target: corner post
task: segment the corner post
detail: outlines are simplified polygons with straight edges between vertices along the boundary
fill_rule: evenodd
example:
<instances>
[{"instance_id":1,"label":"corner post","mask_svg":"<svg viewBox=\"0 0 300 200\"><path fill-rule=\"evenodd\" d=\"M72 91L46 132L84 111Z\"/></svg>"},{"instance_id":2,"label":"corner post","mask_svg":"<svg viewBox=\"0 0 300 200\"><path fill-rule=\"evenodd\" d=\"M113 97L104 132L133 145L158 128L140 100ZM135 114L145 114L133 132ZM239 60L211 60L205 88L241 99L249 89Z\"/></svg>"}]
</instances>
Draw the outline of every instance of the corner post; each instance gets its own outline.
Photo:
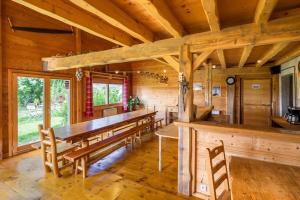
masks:
<instances>
[{"instance_id":1,"label":"corner post","mask_svg":"<svg viewBox=\"0 0 300 200\"><path fill-rule=\"evenodd\" d=\"M179 110L178 117L180 122L191 122L193 119L193 70L192 55L190 49L188 45L183 45L180 49L180 60L179 73L183 73L183 75L188 83L188 87L184 88L182 83L179 83ZM191 167L192 161L192 129L188 127L179 127L178 156L178 192L189 197L192 193L192 165Z\"/></svg>"}]
</instances>

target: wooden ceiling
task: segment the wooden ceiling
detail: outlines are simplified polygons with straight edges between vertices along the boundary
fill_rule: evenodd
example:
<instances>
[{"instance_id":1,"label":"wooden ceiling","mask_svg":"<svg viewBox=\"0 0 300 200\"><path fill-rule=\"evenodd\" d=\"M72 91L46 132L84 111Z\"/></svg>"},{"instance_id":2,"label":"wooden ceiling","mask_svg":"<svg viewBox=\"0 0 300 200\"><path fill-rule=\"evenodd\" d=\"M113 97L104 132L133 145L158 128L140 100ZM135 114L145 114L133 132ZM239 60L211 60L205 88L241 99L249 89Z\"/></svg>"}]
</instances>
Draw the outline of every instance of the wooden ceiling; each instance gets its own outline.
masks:
<instances>
[{"instance_id":1,"label":"wooden ceiling","mask_svg":"<svg viewBox=\"0 0 300 200\"><path fill-rule=\"evenodd\" d=\"M130 46L141 43L149 43L154 41L172 38L180 38L187 35L198 33L219 32L229 28L249 24L255 24L258 28L262 27L270 21L280 18L291 18L296 16L300 16L300 0L253 0L249 1L241 0L154 0L55 0L11 0L29 8L70 25L74 26L95 36L103 38L112 43L110 48L118 46ZM205 60L209 57L215 65L225 68L251 66L258 66L280 64L290 58L300 55L300 44L294 39L287 41L262 45L248 45L237 48L219 48L209 52L202 52L202 57L198 61ZM162 55L164 61L178 70L178 61L175 56L166 55ZM123 60L126 61L132 61L133 59Z\"/></svg>"}]
</instances>

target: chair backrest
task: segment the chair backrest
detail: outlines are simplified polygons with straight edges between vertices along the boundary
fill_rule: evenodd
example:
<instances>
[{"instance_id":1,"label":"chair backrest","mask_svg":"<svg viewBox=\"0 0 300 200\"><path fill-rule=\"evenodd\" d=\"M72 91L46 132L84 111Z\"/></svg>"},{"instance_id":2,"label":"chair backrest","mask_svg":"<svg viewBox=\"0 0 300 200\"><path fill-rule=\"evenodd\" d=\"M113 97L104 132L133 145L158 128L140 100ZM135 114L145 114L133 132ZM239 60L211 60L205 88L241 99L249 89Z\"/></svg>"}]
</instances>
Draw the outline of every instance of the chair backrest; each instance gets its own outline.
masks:
<instances>
[{"instance_id":1,"label":"chair backrest","mask_svg":"<svg viewBox=\"0 0 300 200\"><path fill-rule=\"evenodd\" d=\"M44 130L43 125L39 124L41 125L38 125L38 127L41 143L42 149L46 149L42 147L52 146L51 147L52 151L55 152L56 152L57 148L56 145L56 141L53 128L45 129Z\"/></svg>"},{"instance_id":2,"label":"chair backrest","mask_svg":"<svg viewBox=\"0 0 300 200\"><path fill-rule=\"evenodd\" d=\"M208 154L208 163L207 161L208 167L207 165L208 173L208 178L210 183L210 187L211 199L214 200L218 199L218 195L219 196L226 190L230 193L230 189L228 172L225 153L223 140L222 142L221 140L221 145L216 147L212 149L207 148ZM224 181L228 182L224 185L223 183L224 191L217 194L217 190L218 190Z\"/></svg>"}]
</instances>

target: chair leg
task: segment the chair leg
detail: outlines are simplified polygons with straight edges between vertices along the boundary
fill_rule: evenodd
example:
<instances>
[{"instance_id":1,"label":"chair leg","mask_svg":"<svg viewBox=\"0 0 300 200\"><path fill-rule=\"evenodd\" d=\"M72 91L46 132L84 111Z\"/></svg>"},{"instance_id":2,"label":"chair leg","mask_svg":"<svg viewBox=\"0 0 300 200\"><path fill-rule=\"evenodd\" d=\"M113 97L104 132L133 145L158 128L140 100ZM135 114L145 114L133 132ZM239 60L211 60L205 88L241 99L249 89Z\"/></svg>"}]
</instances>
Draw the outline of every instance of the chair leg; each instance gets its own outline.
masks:
<instances>
[{"instance_id":1,"label":"chair leg","mask_svg":"<svg viewBox=\"0 0 300 200\"><path fill-rule=\"evenodd\" d=\"M46 153L43 147L42 148L42 160L44 167L44 169L46 173L51 171L50 167L46 164L47 160L47 156L50 155Z\"/></svg>"},{"instance_id":2,"label":"chair leg","mask_svg":"<svg viewBox=\"0 0 300 200\"><path fill-rule=\"evenodd\" d=\"M61 175L59 171L58 165L57 156L56 154L52 154L52 161L53 171L56 177L60 177Z\"/></svg>"}]
</instances>

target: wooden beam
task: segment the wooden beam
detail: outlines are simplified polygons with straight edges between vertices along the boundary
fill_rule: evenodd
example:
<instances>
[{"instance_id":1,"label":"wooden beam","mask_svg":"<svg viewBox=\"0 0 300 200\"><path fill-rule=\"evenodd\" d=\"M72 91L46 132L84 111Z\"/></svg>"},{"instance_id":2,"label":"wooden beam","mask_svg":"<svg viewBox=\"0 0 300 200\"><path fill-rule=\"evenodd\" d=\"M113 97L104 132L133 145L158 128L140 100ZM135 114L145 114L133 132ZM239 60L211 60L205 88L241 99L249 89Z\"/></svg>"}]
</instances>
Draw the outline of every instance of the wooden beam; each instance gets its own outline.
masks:
<instances>
[{"instance_id":1,"label":"wooden beam","mask_svg":"<svg viewBox=\"0 0 300 200\"><path fill-rule=\"evenodd\" d=\"M205 105L207 106L211 106L212 104L212 63L210 62L208 63L206 63L204 67L205 67L205 85L206 83L205 90Z\"/></svg>"},{"instance_id":2,"label":"wooden beam","mask_svg":"<svg viewBox=\"0 0 300 200\"><path fill-rule=\"evenodd\" d=\"M144 42L152 42L154 38L154 34L147 28L143 25L139 23L136 21L121 9L114 4L113 4L111 0L70 0L73 3L79 7L85 10L94 14L115 27L116 27L122 30L132 36Z\"/></svg>"},{"instance_id":3,"label":"wooden beam","mask_svg":"<svg viewBox=\"0 0 300 200\"><path fill-rule=\"evenodd\" d=\"M2 113L3 115L2 107L2 103L3 85L3 78L2 74L3 68L3 55L2 57L3 51L3 46L2 35L3 29L2 24L2 20L0 22L0 121L3 122L2 120L3 118ZM3 123L1 123L0 126L0 160L4 159L3 158L3 135L2 137L3 129ZM2 2L3 4L2 0L0 0L0 12L1 20L3 16Z\"/></svg>"},{"instance_id":4,"label":"wooden beam","mask_svg":"<svg viewBox=\"0 0 300 200\"><path fill-rule=\"evenodd\" d=\"M277 60L275 61L275 65L280 65L298 56L300 56L300 45L299 45L296 47L295 48L284 55Z\"/></svg>"},{"instance_id":5,"label":"wooden beam","mask_svg":"<svg viewBox=\"0 0 300 200\"><path fill-rule=\"evenodd\" d=\"M259 0L256 10L255 15L255 23L259 25L262 24L267 23L272 13L272 12L276 5L278 1L279 0Z\"/></svg>"},{"instance_id":6,"label":"wooden beam","mask_svg":"<svg viewBox=\"0 0 300 200\"><path fill-rule=\"evenodd\" d=\"M74 68L86 66L91 66L126 62L150 59L162 57L168 55L178 55L178 47L184 44L189 44L192 53L202 52L207 50L224 49L239 48L251 45L264 45L290 41L300 41L300 16L295 17L290 17L287 19L280 19L272 21L265 25L263 33L260 31L255 24L250 24L223 29L221 32L207 32L189 35L181 38L174 38L162 40L151 43L135 45L131 47L126 47L91 53L61 58L43 58L46 70L58 70Z\"/></svg>"},{"instance_id":7,"label":"wooden beam","mask_svg":"<svg viewBox=\"0 0 300 200\"><path fill-rule=\"evenodd\" d=\"M132 46L135 42L132 37L118 29L112 26L100 19L82 11L81 9L65 1L61 0L13 0L13 1L33 10L70 25L78 28L93 35L97 36L116 44L123 46Z\"/></svg>"},{"instance_id":8,"label":"wooden beam","mask_svg":"<svg viewBox=\"0 0 300 200\"><path fill-rule=\"evenodd\" d=\"M149 12L149 14L153 16L173 37L179 37L183 36L185 32L182 26L171 11L168 6L164 0L138 0L137 2L141 5Z\"/></svg>"},{"instance_id":9,"label":"wooden beam","mask_svg":"<svg viewBox=\"0 0 300 200\"><path fill-rule=\"evenodd\" d=\"M270 17L275 6L278 1L279 0L259 0L258 4L256 8L255 17L254 22L261 28L262 25L266 24ZM244 48L243 52L239 65L239 67L243 67L245 64L248 58L249 57L254 46L253 45L249 45Z\"/></svg>"},{"instance_id":10,"label":"wooden beam","mask_svg":"<svg viewBox=\"0 0 300 200\"><path fill-rule=\"evenodd\" d=\"M273 46L269 51L267 51L257 64L256 67L260 67L264 65L266 63L272 58L285 48L289 43L290 42L280 42L282 43L278 43L274 45Z\"/></svg>"},{"instance_id":11,"label":"wooden beam","mask_svg":"<svg viewBox=\"0 0 300 200\"><path fill-rule=\"evenodd\" d=\"M171 56L164 56L163 58L168 64L170 66L176 71L179 72L179 63L177 59L175 57Z\"/></svg>"},{"instance_id":12,"label":"wooden beam","mask_svg":"<svg viewBox=\"0 0 300 200\"><path fill-rule=\"evenodd\" d=\"M214 50L211 50L203 52L194 60L193 65L193 70L197 70L200 66L208 57L209 56L210 56L213 51Z\"/></svg>"},{"instance_id":13,"label":"wooden beam","mask_svg":"<svg viewBox=\"0 0 300 200\"><path fill-rule=\"evenodd\" d=\"M216 0L201 0L203 8L207 18L211 31L216 32L220 31L221 30L220 26L219 17L218 11L217 2ZM222 68L226 68L226 63L225 59L224 52L222 49L218 49L217 52L218 57L221 64Z\"/></svg>"},{"instance_id":14,"label":"wooden beam","mask_svg":"<svg viewBox=\"0 0 300 200\"><path fill-rule=\"evenodd\" d=\"M217 49L217 54L222 68L226 68L226 63L224 53L225 52L221 49Z\"/></svg>"},{"instance_id":15,"label":"wooden beam","mask_svg":"<svg viewBox=\"0 0 300 200\"><path fill-rule=\"evenodd\" d=\"M179 86L179 105L178 120L182 122L191 122L193 119L193 74L192 55L188 45L183 45L180 50L180 67L179 71L184 74L183 75L188 83L188 87L186 88ZM191 157L192 153L192 129L180 127L179 130L179 135L178 166L178 192L185 195L190 196L192 189L192 172L190 167L192 161Z\"/></svg>"},{"instance_id":16,"label":"wooden beam","mask_svg":"<svg viewBox=\"0 0 300 200\"><path fill-rule=\"evenodd\" d=\"M247 45L249 46L244 47L240 61L238 67L243 67L247 61L248 57L249 57L254 46L252 45Z\"/></svg>"}]
</instances>

